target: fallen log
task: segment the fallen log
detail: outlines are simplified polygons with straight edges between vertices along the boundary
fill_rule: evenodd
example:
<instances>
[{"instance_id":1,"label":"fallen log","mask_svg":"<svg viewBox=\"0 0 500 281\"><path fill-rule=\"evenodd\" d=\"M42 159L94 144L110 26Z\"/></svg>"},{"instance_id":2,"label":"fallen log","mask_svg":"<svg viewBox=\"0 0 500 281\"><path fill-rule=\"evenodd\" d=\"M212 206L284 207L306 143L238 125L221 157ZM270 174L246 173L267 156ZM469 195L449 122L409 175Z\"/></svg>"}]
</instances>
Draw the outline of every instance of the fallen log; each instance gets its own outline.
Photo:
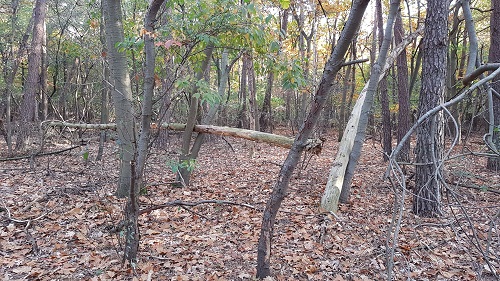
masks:
<instances>
[{"instance_id":1,"label":"fallen log","mask_svg":"<svg viewBox=\"0 0 500 281\"><path fill-rule=\"evenodd\" d=\"M194 130L195 132L202 133L246 139L253 141L266 143L277 146L289 149L292 146L294 139L286 136L279 135L245 129L222 126L204 125L195 125ZM53 127L63 127L85 129L97 129L99 130L116 129L116 123L100 124L72 123L60 121L45 121L41 123L42 128ZM318 139L309 139L304 145L306 150L317 155L321 153L322 146L325 140L326 139L320 138ZM159 126L156 124L152 124L152 128L155 129L161 128L176 131L183 131L186 125L179 123L164 123Z\"/></svg>"}]
</instances>

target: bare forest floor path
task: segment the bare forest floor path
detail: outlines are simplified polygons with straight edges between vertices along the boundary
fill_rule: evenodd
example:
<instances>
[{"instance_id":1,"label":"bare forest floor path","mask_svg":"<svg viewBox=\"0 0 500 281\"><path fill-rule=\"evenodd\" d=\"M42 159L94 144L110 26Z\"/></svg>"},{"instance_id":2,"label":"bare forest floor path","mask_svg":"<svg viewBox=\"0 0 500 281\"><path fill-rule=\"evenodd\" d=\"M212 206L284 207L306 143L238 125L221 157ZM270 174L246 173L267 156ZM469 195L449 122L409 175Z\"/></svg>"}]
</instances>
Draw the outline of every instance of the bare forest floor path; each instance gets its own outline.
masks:
<instances>
[{"instance_id":1,"label":"bare forest floor path","mask_svg":"<svg viewBox=\"0 0 500 281\"><path fill-rule=\"evenodd\" d=\"M203 147L189 188L174 188L170 183L176 178L168 165L178 158L178 137L172 136L168 149L154 148L147 167L147 194L141 197L142 207L178 200L193 202L212 199L225 200L252 205L255 209L238 205L206 204L191 208L173 207L156 210L140 217L141 231L140 258L135 271L121 266L120 248L123 238L114 229L121 216L123 201L112 196L117 180L117 153L113 142L106 143L104 161L94 161L98 142L88 143L89 161L85 161L79 148L60 154L38 157L31 164L29 159L0 162L0 280L252 280L255 273L257 243L262 215L259 209L263 209L288 150L264 144L230 138L210 137ZM389 183L381 180L387 164L382 161L380 144L371 140L367 141L354 179L350 204L341 205L338 217L317 214L318 207L337 148L336 135L330 134L321 155L306 158L302 166L297 169L274 229L272 265L274 280L383 280L386 275L386 250L387 230L391 223L395 193ZM411 196L407 196L395 256L395 280L493 280L481 252L487 255L492 266L499 271L500 239L500 194L451 185L452 192L444 194L444 216L438 219L421 219L411 214ZM451 182L500 189L499 173L487 172L484 158L467 156L449 161L446 175ZM46 151L58 150L71 146L53 143L47 146ZM5 157L5 142L0 142L0 157ZM481 144L473 144L472 149L485 151Z\"/></svg>"}]
</instances>

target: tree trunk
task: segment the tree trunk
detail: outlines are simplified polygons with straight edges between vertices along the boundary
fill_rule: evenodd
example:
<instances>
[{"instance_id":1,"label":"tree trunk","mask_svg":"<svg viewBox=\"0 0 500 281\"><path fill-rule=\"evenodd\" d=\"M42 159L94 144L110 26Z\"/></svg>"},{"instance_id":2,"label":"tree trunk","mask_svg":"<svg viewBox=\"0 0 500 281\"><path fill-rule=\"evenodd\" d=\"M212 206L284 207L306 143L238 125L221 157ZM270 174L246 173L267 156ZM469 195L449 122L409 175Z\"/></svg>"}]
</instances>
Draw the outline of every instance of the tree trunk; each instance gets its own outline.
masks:
<instances>
[{"instance_id":1,"label":"tree trunk","mask_svg":"<svg viewBox=\"0 0 500 281\"><path fill-rule=\"evenodd\" d=\"M458 16L460 9L460 5L457 5L454 10L453 14L452 23L450 30L449 37L449 50L447 64L447 72L446 83L447 91L446 100L449 100L453 98L457 95L458 89L457 76L456 76L458 68L458 50L459 48L458 43L460 27L460 22ZM445 130L447 134L458 134L457 138L460 143L461 137L460 114L457 103L450 108L450 112L452 113L453 119L449 120L447 127L454 128L454 122L456 121L459 126L459 130L457 132L449 130Z\"/></svg>"},{"instance_id":2,"label":"tree trunk","mask_svg":"<svg viewBox=\"0 0 500 281\"><path fill-rule=\"evenodd\" d=\"M157 122L162 123L169 123L173 112L171 105L172 105L172 90L175 80L175 75L172 52L167 52L163 67L164 71L164 76L161 81L162 91L161 89L162 94L159 100L160 104L159 113L157 118ZM169 140L169 135L167 130L160 130L155 136L155 146L162 148L166 148ZM167 22L170 17L172 12L170 7L166 7L162 14L161 22ZM166 39L171 40L173 36L169 35Z\"/></svg>"},{"instance_id":3,"label":"tree trunk","mask_svg":"<svg viewBox=\"0 0 500 281\"><path fill-rule=\"evenodd\" d=\"M349 46L359 27L369 0L358 0L353 3L349 17L338 42L333 51L331 56L325 66L322 78L308 114L303 124L281 169L276 183L264 210L260 236L259 237L257 261L257 278L264 278L270 275L271 265L271 244L275 219L280 206L287 192L290 179L304 149L304 142L308 139L312 132L331 89L331 87L336 75L340 69Z\"/></svg>"},{"instance_id":4,"label":"tree trunk","mask_svg":"<svg viewBox=\"0 0 500 281\"><path fill-rule=\"evenodd\" d=\"M11 8L12 8L11 31L9 43L9 55L10 59L7 61L7 65L4 69L4 76L6 87L3 98L5 102L5 127L6 141L8 149L8 154L12 155L13 152L12 147L12 135L13 131L12 116L12 97L14 82L23 54L26 50L26 46L29 38L29 34L32 29L33 18L31 19L21 40L19 43L17 52L14 55L14 38L18 16L19 1L12 1ZM1 109L0 112L0 117L1 116Z\"/></svg>"},{"instance_id":5,"label":"tree trunk","mask_svg":"<svg viewBox=\"0 0 500 281\"><path fill-rule=\"evenodd\" d=\"M122 21L121 0L109 0L104 2L104 9L105 31L111 77L111 82L113 89L112 94L116 117L118 139L117 143L119 147L120 163L120 176L118 186L116 193L116 197L128 197L131 185L132 175L132 170L131 163L134 159L135 151L135 126L134 113L132 105L132 99L131 86L126 56L125 52L117 50L117 44L124 41L124 37Z\"/></svg>"},{"instance_id":6,"label":"tree trunk","mask_svg":"<svg viewBox=\"0 0 500 281\"><path fill-rule=\"evenodd\" d=\"M41 106L40 115L41 113L40 119L44 121L48 118L48 107L49 99L47 90L48 68L47 44L46 24L44 20L43 27L42 37L41 60L40 86L40 96Z\"/></svg>"},{"instance_id":7,"label":"tree trunk","mask_svg":"<svg viewBox=\"0 0 500 281\"><path fill-rule=\"evenodd\" d=\"M398 119L397 139L399 143L410 127L410 121L409 117L410 113L410 103L408 87L408 77L407 54L405 48L397 58L396 67L397 65L397 83L398 101L399 107L397 121ZM398 45L403 41L404 32L401 15L401 12L398 12L396 19L394 30L395 44ZM401 151L398 156L398 160L408 162L409 160L410 146L410 142L405 142Z\"/></svg>"},{"instance_id":8,"label":"tree trunk","mask_svg":"<svg viewBox=\"0 0 500 281\"><path fill-rule=\"evenodd\" d=\"M367 128L370 117L370 113L377 87L380 80L393 63L386 63L388 50L392 39L392 32L396 14L399 7L399 0L392 0L384 37L377 61L373 65L369 81L363 90L366 94L362 92L354 108L346 130L342 139L337 156L332 166L329 176L326 188L321 200L321 209L333 212L337 212L339 199L343 202L347 202L350 194L350 187L355 168L359 159ZM391 56L392 62L404 46L397 46Z\"/></svg>"},{"instance_id":9,"label":"tree trunk","mask_svg":"<svg viewBox=\"0 0 500 281\"><path fill-rule=\"evenodd\" d=\"M109 112L108 107L110 92L110 88L108 84L110 77L109 69L106 62L103 60L106 58L103 58L102 67L102 76L100 112L100 123L105 124L109 122ZM99 144L98 152L96 157L96 161L100 161L102 158L104 148L104 144L107 140L107 131L103 129L100 133ZM102 47L102 54L106 54L108 51L106 45L104 25L100 25L100 40ZM101 13L103 10L103 5L101 2Z\"/></svg>"},{"instance_id":10,"label":"tree trunk","mask_svg":"<svg viewBox=\"0 0 500 281\"><path fill-rule=\"evenodd\" d=\"M386 162L392 151L392 133L390 113L388 94L387 80L384 76L380 82L379 87L380 98L381 102L382 120L382 137L383 151L384 153L383 158ZM381 0L377 0L376 3L378 31L379 48L381 48L384 36L383 26L382 11L382 5Z\"/></svg>"},{"instance_id":11,"label":"tree trunk","mask_svg":"<svg viewBox=\"0 0 500 281\"><path fill-rule=\"evenodd\" d=\"M265 94L260 117L259 121L260 125L260 130L264 132L272 132L273 128L273 123L271 102L273 86L274 82L274 65L270 65L268 71L267 78L267 82ZM288 20L289 8L283 10L283 12L280 23L279 46L277 53L277 57L279 58L281 53L281 42L285 39L287 31L288 24Z\"/></svg>"},{"instance_id":12,"label":"tree trunk","mask_svg":"<svg viewBox=\"0 0 500 281\"><path fill-rule=\"evenodd\" d=\"M284 136L257 131L231 127L208 125L195 125L192 131L202 134L209 134L239 138L245 139L253 141L266 143L277 146L290 149L292 146L294 139ZM109 130L116 129L116 123L98 124L72 123L57 121L42 122L42 127L59 127L78 128L84 130L89 130L93 129L102 130ZM309 139L304 142L304 149L317 154L321 151L321 146L324 140L320 139ZM176 123L163 123L158 127L157 125L151 126L155 129L164 129L176 131L185 131L186 128L186 124Z\"/></svg>"},{"instance_id":13,"label":"tree trunk","mask_svg":"<svg viewBox=\"0 0 500 281\"><path fill-rule=\"evenodd\" d=\"M258 114L258 110L256 96L256 82L254 66L253 61L253 56L249 53L247 53L249 57L247 66L248 68L247 73L248 77L247 80L249 100L249 128L252 130L259 130Z\"/></svg>"},{"instance_id":14,"label":"tree trunk","mask_svg":"<svg viewBox=\"0 0 500 281\"><path fill-rule=\"evenodd\" d=\"M416 157L415 161L422 164L416 166L415 175L415 191L413 199L413 212L417 215L425 217L435 217L441 214L441 185L440 180L442 169L440 162L442 158L444 126L442 113L438 113L425 121L422 125L417 128L417 139L415 151ZM422 85L419 101L419 117L443 102L446 83L447 37L448 33L447 25L449 1L437 0L427 0L427 13L423 40Z\"/></svg>"},{"instance_id":15,"label":"tree trunk","mask_svg":"<svg viewBox=\"0 0 500 281\"><path fill-rule=\"evenodd\" d=\"M182 142L181 154L179 158L180 168L177 174L177 181L185 185L189 185L190 171L189 167L188 162L195 160L190 154L191 138L192 138L193 130L197 120L198 111L199 103L199 98L195 94L198 90L197 86L193 86L191 96L188 118L186 124L186 128L183 133ZM210 63L214 47L210 45L206 47L205 53L205 57L202 63L201 69L196 75L196 81L204 80L205 73L209 68Z\"/></svg>"},{"instance_id":16,"label":"tree trunk","mask_svg":"<svg viewBox=\"0 0 500 281\"><path fill-rule=\"evenodd\" d=\"M347 94L350 88L349 85L350 82L349 79L351 76L351 70L356 66L350 65L346 68L343 84L341 102L340 106L340 110L338 126L338 142L340 142L345 128L346 120L346 114L347 98ZM355 48L355 46L351 45L352 48Z\"/></svg>"},{"instance_id":17,"label":"tree trunk","mask_svg":"<svg viewBox=\"0 0 500 281\"><path fill-rule=\"evenodd\" d=\"M229 72L232 65L238 60L239 56L237 57L228 65L228 54L227 49L224 49L222 55L221 63L220 67L221 71L220 72L218 92L220 98L219 101L221 100L226 90L227 80L229 76ZM196 160L204 140L205 136L205 130L200 130L200 126L195 125L192 131L198 132L198 133L190 151L190 159ZM203 118L201 122L203 124L210 124L215 117L220 105L220 101L216 103L212 104L207 114ZM185 182L189 183L191 174L191 169L183 168L181 164L181 169L183 178Z\"/></svg>"},{"instance_id":18,"label":"tree trunk","mask_svg":"<svg viewBox=\"0 0 500 281\"><path fill-rule=\"evenodd\" d=\"M500 62L500 0L492 0L492 9L493 9L490 20L490 43L489 56L488 60L492 63L496 63ZM488 133L491 134L491 142L495 147L498 152L500 149L500 98L496 95L492 96L493 110L493 117L494 121L493 125L495 129ZM489 157L487 163L487 168L494 171L500 171L500 157L498 156L496 157ZM500 77L498 77L494 80L497 83L491 83L491 87L498 93L500 93L500 83L498 83Z\"/></svg>"},{"instance_id":19,"label":"tree trunk","mask_svg":"<svg viewBox=\"0 0 500 281\"><path fill-rule=\"evenodd\" d=\"M46 14L46 8L47 4L46 0L37 0L35 5L34 14L34 20L33 33L30 53L28 57L28 75L23 92L23 101L20 108L19 113L21 117L19 129L16 141L16 149L24 149L31 134L33 123L36 117L36 93L39 88L40 76L40 70L42 57L42 52L44 25Z\"/></svg>"},{"instance_id":20,"label":"tree trunk","mask_svg":"<svg viewBox=\"0 0 500 281\"><path fill-rule=\"evenodd\" d=\"M155 81L154 77L155 61L156 56L154 42L154 24L156 21L156 15L164 0L154 0L151 3L144 20L144 27L145 31L144 36L145 67L144 68L144 90L142 106L142 111L140 123L141 128L137 145L137 152L131 166L132 171L131 186L129 192L129 199L126 205L124 213L125 219L126 241L123 259L128 261L131 266L137 264L137 254L140 240L138 223L139 209L139 203L138 199L140 189L143 185L143 176L150 140L150 136L153 100Z\"/></svg>"},{"instance_id":21,"label":"tree trunk","mask_svg":"<svg viewBox=\"0 0 500 281\"><path fill-rule=\"evenodd\" d=\"M248 73L249 55L244 52L242 61L240 79L240 90L239 95L241 107L238 115L238 127L246 129L250 128L250 119L248 111L248 94L247 90L248 86Z\"/></svg>"}]
</instances>

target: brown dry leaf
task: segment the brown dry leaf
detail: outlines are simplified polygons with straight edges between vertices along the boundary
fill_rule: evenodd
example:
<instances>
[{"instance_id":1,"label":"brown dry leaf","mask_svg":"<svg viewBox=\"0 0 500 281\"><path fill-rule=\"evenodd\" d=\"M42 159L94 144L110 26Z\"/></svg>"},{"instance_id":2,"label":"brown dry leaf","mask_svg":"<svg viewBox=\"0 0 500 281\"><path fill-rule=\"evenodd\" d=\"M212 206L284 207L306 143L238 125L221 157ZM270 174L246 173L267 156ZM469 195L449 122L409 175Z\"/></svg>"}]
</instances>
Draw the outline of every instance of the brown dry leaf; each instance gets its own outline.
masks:
<instances>
[{"instance_id":1,"label":"brown dry leaf","mask_svg":"<svg viewBox=\"0 0 500 281\"><path fill-rule=\"evenodd\" d=\"M15 273L21 274L25 274L31 272L32 268L31 266L19 266L21 267L17 267L12 270Z\"/></svg>"}]
</instances>

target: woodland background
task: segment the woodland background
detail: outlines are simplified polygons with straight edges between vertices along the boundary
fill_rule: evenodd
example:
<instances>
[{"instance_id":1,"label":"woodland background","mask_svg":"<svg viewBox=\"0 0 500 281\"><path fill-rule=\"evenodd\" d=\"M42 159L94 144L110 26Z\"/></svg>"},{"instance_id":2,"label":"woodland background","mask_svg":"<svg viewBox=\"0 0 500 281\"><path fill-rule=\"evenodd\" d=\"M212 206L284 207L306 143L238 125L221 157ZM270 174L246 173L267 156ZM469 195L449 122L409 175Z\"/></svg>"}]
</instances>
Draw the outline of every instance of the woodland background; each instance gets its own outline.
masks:
<instances>
[{"instance_id":1,"label":"woodland background","mask_svg":"<svg viewBox=\"0 0 500 281\"><path fill-rule=\"evenodd\" d=\"M500 88L497 84L500 59L500 1L381 0L329 1L236 1L230 0L76 1L0 1L0 90L0 216L0 275L5 280L255 280L499 280L500 164Z\"/></svg>"}]
</instances>

